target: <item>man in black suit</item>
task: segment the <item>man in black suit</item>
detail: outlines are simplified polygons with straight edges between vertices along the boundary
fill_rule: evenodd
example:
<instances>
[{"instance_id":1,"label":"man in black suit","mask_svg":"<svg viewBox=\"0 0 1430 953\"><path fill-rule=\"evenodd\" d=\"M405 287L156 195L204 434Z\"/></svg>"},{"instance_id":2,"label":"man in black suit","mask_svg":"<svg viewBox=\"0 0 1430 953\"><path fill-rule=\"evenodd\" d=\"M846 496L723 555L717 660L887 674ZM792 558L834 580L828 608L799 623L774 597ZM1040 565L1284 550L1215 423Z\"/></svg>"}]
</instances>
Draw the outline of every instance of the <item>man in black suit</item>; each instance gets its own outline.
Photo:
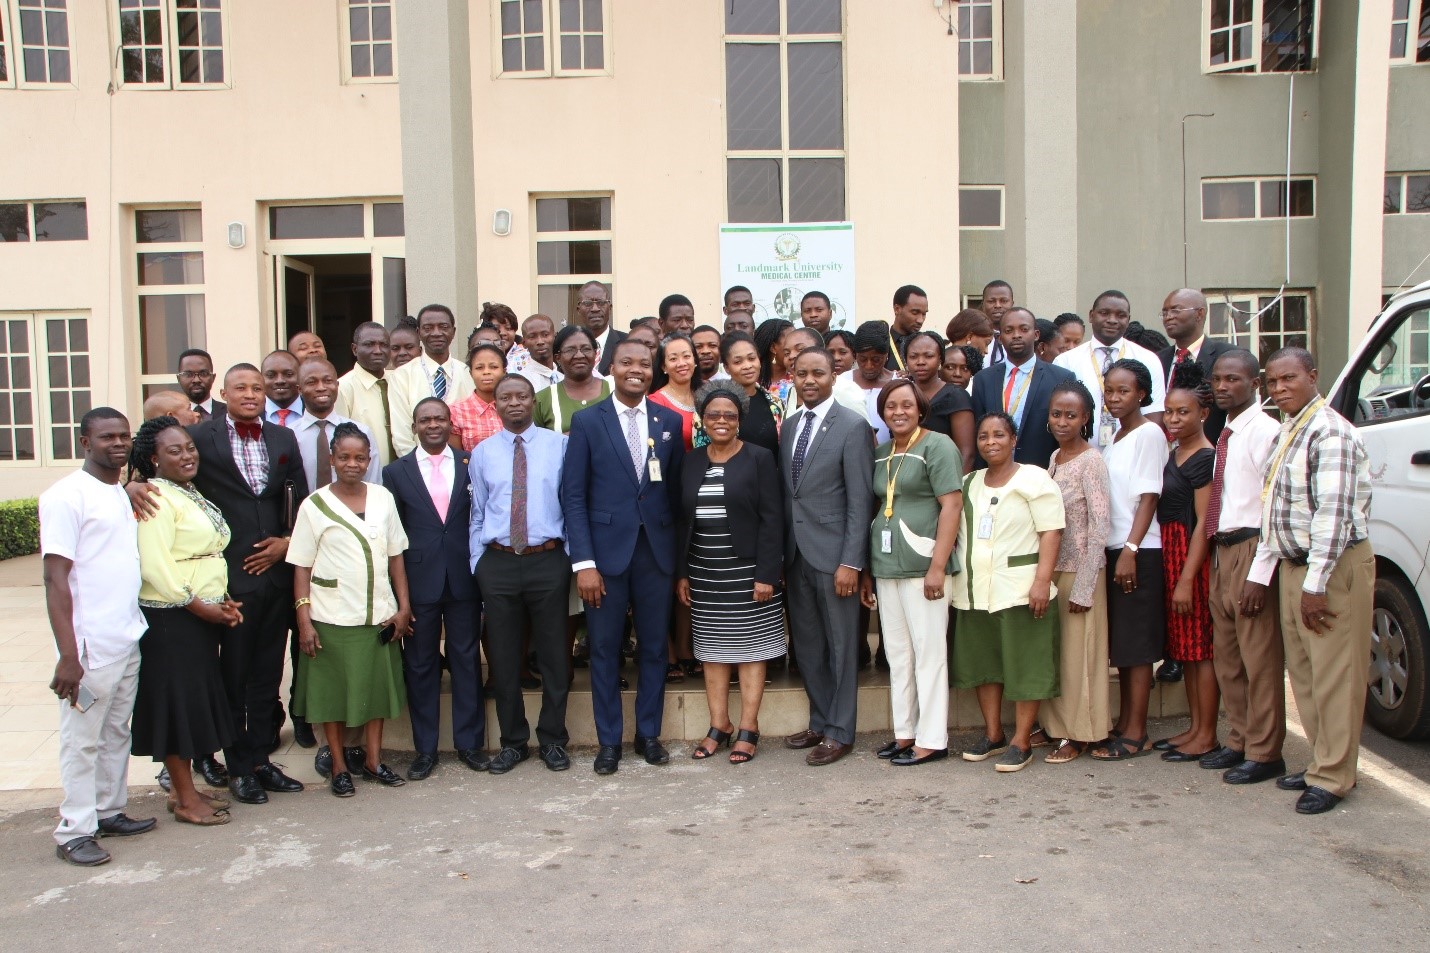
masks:
<instances>
[{"instance_id":1,"label":"man in black suit","mask_svg":"<svg viewBox=\"0 0 1430 953\"><path fill-rule=\"evenodd\" d=\"M177 371L178 384L189 402L190 408L202 420L217 418L222 419L226 411L225 403L212 399L211 392L215 377L211 356L202 349L192 348L182 352L179 357Z\"/></svg>"},{"instance_id":2,"label":"man in black suit","mask_svg":"<svg viewBox=\"0 0 1430 953\"><path fill-rule=\"evenodd\" d=\"M1194 289L1180 289L1168 295L1164 301L1161 313L1163 326L1173 344L1159 351L1158 355L1164 371L1164 379L1170 388L1173 365L1182 361L1194 361L1204 369L1206 382L1210 385L1213 365L1221 355L1234 349L1230 343L1207 340L1205 335L1206 313L1206 299L1202 293ZM1225 425L1226 412L1213 403L1204 426L1208 439L1215 445Z\"/></svg>"},{"instance_id":3,"label":"man in black suit","mask_svg":"<svg viewBox=\"0 0 1430 953\"><path fill-rule=\"evenodd\" d=\"M581 286L576 307L578 322L586 327L594 337L596 350L599 357L597 369L600 374L608 375L617 345L626 337L626 333L609 328L612 305L609 287L602 282L593 280Z\"/></svg>"},{"instance_id":4,"label":"man in black suit","mask_svg":"<svg viewBox=\"0 0 1430 953\"><path fill-rule=\"evenodd\" d=\"M278 697L293 601L291 568L285 561L293 518L308 489L299 448L292 430L263 422L264 381L256 366L240 363L227 371L221 392L227 403L227 413L188 427L201 460L193 486L222 512L233 535L224 553L228 564L229 591L243 606L243 622L222 634L220 663L237 739L225 750L231 794L241 803L267 803L267 792L300 792L304 786L272 765L268 757L276 730L274 700Z\"/></svg>"},{"instance_id":5,"label":"man in black suit","mask_svg":"<svg viewBox=\"0 0 1430 953\"><path fill-rule=\"evenodd\" d=\"M447 659L452 683L452 733L459 761L474 771L486 771L491 761L481 749L485 728L478 649L479 595L471 572L468 528L470 519L469 455L450 448L451 413L443 400L429 397L416 404L411 424L418 446L383 469L383 484L392 494L410 545L404 554L414 619L412 633L403 644L403 662L416 757L406 774L410 780L425 780L438 762L439 713L441 666L439 647L445 627Z\"/></svg>"},{"instance_id":6,"label":"man in black suit","mask_svg":"<svg viewBox=\"0 0 1430 953\"><path fill-rule=\"evenodd\" d=\"M1074 378L1071 372L1038 359L1034 350L1038 337L1035 316L1027 308L1013 307L1002 313L999 326L1000 338L1008 360L990 364L975 376L969 389L976 421L991 412L1005 411L1013 417L1019 429L1014 460L1046 468L1057 445L1047 426L1048 411L1052 391L1058 382ZM985 466L981 459L975 459L975 467Z\"/></svg>"}]
</instances>

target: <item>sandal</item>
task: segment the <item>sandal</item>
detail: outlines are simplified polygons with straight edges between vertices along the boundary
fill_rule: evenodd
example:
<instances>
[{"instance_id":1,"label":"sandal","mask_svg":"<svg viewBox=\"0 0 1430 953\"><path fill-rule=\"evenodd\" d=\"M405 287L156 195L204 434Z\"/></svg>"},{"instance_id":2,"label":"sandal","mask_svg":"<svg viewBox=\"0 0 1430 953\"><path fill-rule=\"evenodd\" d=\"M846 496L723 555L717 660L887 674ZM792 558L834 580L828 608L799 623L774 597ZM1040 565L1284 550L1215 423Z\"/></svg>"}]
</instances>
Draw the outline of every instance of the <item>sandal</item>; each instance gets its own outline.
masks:
<instances>
[{"instance_id":1,"label":"sandal","mask_svg":"<svg viewBox=\"0 0 1430 953\"><path fill-rule=\"evenodd\" d=\"M680 659L679 663L685 674L689 677L698 677L703 676L703 664L697 659Z\"/></svg>"},{"instance_id":2,"label":"sandal","mask_svg":"<svg viewBox=\"0 0 1430 953\"><path fill-rule=\"evenodd\" d=\"M665 680L667 684L674 684L683 683L686 677L684 671L678 663L668 663Z\"/></svg>"},{"instance_id":3,"label":"sandal","mask_svg":"<svg viewBox=\"0 0 1430 953\"><path fill-rule=\"evenodd\" d=\"M757 747L760 739L760 732L741 729L735 735L735 743L746 743ZM728 758L730 764L743 764L755 759L756 751L745 752L733 749Z\"/></svg>"},{"instance_id":4,"label":"sandal","mask_svg":"<svg viewBox=\"0 0 1430 953\"><path fill-rule=\"evenodd\" d=\"M230 808L231 804L229 800L223 797L208 795L201 791L197 791L199 796L212 810L226 810ZM166 800L166 809L171 814L175 813L178 802L176 798L171 797Z\"/></svg>"},{"instance_id":5,"label":"sandal","mask_svg":"<svg viewBox=\"0 0 1430 953\"><path fill-rule=\"evenodd\" d=\"M192 824L198 826L221 826L229 823L231 819L229 809L216 809L210 815L205 815L196 820L175 813L174 817L177 822Z\"/></svg>"},{"instance_id":6,"label":"sandal","mask_svg":"<svg viewBox=\"0 0 1430 953\"><path fill-rule=\"evenodd\" d=\"M1091 752L1091 758L1102 761L1121 761L1142 756L1150 753L1152 748L1146 735L1139 739L1129 739L1121 735L1113 734L1098 747Z\"/></svg>"},{"instance_id":7,"label":"sandal","mask_svg":"<svg viewBox=\"0 0 1430 953\"><path fill-rule=\"evenodd\" d=\"M1063 764L1077 759L1085 750L1088 744L1068 739L1062 739L1053 750L1045 758L1045 763L1054 764Z\"/></svg>"},{"instance_id":8,"label":"sandal","mask_svg":"<svg viewBox=\"0 0 1430 953\"><path fill-rule=\"evenodd\" d=\"M706 738L716 741L713 749L703 748L703 741L696 746L692 753L692 760L704 760L714 756L722 744L728 744L732 736L731 732L721 730L712 725L707 733Z\"/></svg>"}]
</instances>

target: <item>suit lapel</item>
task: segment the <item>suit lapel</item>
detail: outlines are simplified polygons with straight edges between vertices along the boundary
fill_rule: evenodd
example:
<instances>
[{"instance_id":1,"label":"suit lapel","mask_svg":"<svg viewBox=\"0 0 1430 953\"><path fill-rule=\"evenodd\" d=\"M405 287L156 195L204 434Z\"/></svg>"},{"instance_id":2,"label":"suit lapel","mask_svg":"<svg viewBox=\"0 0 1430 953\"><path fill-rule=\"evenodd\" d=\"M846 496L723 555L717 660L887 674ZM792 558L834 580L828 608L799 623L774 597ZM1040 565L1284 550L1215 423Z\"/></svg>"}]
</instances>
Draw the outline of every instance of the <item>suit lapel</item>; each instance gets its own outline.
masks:
<instances>
[{"instance_id":1,"label":"suit lapel","mask_svg":"<svg viewBox=\"0 0 1430 953\"><path fill-rule=\"evenodd\" d=\"M638 488L641 482L638 478L630 460L630 454L620 416L613 400L606 400L599 405L605 419L607 433L611 441L618 460L624 461L625 465L620 467ZM647 417L653 416L650 402L647 401Z\"/></svg>"},{"instance_id":2,"label":"suit lapel","mask_svg":"<svg viewBox=\"0 0 1430 953\"><path fill-rule=\"evenodd\" d=\"M226 413L224 418L211 418L210 425L210 438L212 442L214 456L220 464L232 472L237 478L241 486L248 487L247 481L240 470L235 459L227 430Z\"/></svg>"},{"instance_id":3,"label":"suit lapel","mask_svg":"<svg viewBox=\"0 0 1430 953\"><path fill-rule=\"evenodd\" d=\"M466 494L469 479L467 469L470 458L465 452L459 453L454 450L453 455L454 469L452 490L450 495L447 516L447 522L451 521L458 507L452 504L460 498L459 494Z\"/></svg>"},{"instance_id":4,"label":"suit lapel","mask_svg":"<svg viewBox=\"0 0 1430 953\"><path fill-rule=\"evenodd\" d=\"M433 519L441 522L421 472L417 457L417 449L402 458L403 469L412 485L412 491L418 499L422 500Z\"/></svg>"}]
</instances>

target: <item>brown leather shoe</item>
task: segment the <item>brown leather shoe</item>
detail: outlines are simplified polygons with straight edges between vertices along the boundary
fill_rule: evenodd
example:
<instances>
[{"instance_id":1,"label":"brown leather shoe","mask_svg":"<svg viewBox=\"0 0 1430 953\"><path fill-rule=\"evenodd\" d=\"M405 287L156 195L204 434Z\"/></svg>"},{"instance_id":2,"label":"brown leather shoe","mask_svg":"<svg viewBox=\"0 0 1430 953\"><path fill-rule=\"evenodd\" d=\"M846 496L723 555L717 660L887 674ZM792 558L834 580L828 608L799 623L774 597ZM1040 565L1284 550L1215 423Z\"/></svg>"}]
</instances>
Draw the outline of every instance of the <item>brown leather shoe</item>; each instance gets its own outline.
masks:
<instances>
[{"instance_id":1,"label":"brown leather shoe","mask_svg":"<svg viewBox=\"0 0 1430 953\"><path fill-rule=\"evenodd\" d=\"M829 738L824 738L817 747L813 748L806 757L806 764L812 766L822 766L831 764L839 760L852 750L852 744L842 744Z\"/></svg>"},{"instance_id":2,"label":"brown leather shoe","mask_svg":"<svg viewBox=\"0 0 1430 953\"><path fill-rule=\"evenodd\" d=\"M798 750L812 748L824 741L824 736L807 729L801 731L786 737L785 744L787 748Z\"/></svg>"}]
</instances>

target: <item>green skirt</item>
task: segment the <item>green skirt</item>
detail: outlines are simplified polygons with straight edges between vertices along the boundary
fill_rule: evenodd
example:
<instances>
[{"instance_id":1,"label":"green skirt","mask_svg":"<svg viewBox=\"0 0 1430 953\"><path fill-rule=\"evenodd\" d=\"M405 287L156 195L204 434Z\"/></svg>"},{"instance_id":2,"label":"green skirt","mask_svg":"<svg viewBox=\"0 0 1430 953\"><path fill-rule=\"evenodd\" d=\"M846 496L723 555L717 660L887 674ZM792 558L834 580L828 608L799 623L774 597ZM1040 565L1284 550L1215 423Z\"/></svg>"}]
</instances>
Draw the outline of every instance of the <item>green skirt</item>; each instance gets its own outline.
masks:
<instances>
[{"instance_id":1,"label":"green skirt","mask_svg":"<svg viewBox=\"0 0 1430 953\"><path fill-rule=\"evenodd\" d=\"M969 688L995 683L1003 684L1005 700L1028 701L1049 699L1059 696L1060 635L1057 608L1054 601L1042 619L1035 619L1026 605L1010 607L995 613L979 610L959 610L951 664L956 688Z\"/></svg>"},{"instance_id":2,"label":"green skirt","mask_svg":"<svg viewBox=\"0 0 1430 953\"><path fill-rule=\"evenodd\" d=\"M375 719L390 719L398 717L406 703L400 648L396 640L382 646L377 639L381 626L340 626L314 621L321 647L314 658L299 653L292 710L312 724L337 722L356 728Z\"/></svg>"}]
</instances>

